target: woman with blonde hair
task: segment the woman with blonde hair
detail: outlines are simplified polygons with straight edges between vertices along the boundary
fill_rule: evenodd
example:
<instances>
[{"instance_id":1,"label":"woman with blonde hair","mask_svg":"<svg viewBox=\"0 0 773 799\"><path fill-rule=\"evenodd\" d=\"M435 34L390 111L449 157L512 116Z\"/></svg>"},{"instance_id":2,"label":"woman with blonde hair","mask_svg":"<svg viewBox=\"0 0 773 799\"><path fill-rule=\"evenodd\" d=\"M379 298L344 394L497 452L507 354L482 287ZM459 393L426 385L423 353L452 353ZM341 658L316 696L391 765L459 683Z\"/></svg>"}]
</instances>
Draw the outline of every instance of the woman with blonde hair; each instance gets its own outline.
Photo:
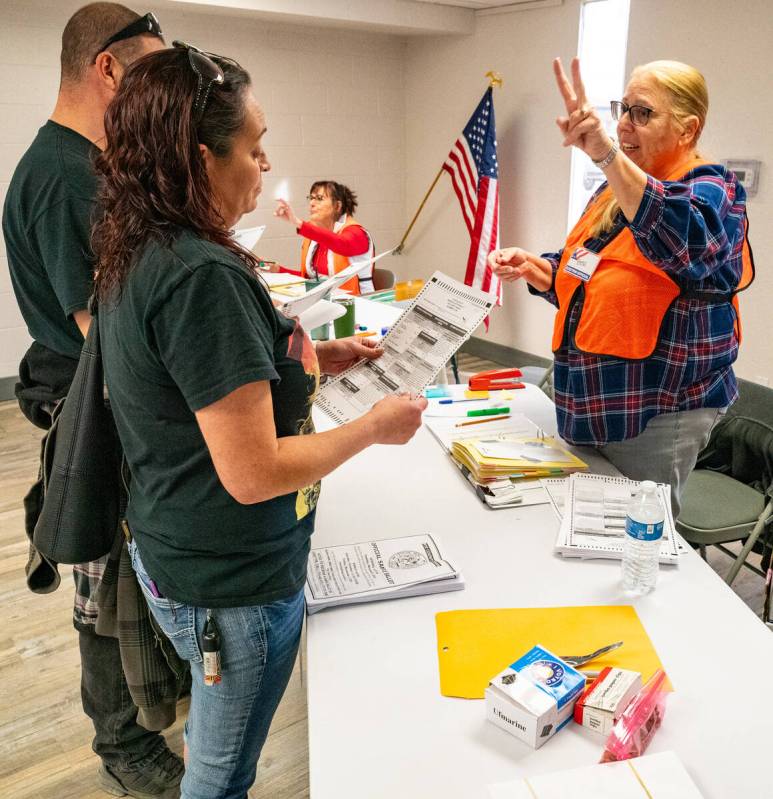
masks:
<instances>
[{"instance_id":1,"label":"woman with blonde hair","mask_svg":"<svg viewBox=\"0 0 773 799\"><path fill-rule=\"evenodd\" d=\"M488 261L501 280L525 279L531 292L558 306L552 342L555 362L555 400L560 435L571 443L596 446L626 477L670 483L674 516L678 515L681 490L712 428L739 393L732 365L736 359L741 335L736 294L753 280L753 265L746 235L745 191L733 173L700 157L696 149L708 112L708 93L703 76L693 67L674 61L657 61L635 68L621 100L610 103L617 123L618 143L608 137L601 119L587 101L578 59L573 59L571 84L557 58L553 69L567 112L556 120L566 146L578 146L606 176L560 251L539 256L516 247L494 250Z\"/></svg>"}]
</instances>

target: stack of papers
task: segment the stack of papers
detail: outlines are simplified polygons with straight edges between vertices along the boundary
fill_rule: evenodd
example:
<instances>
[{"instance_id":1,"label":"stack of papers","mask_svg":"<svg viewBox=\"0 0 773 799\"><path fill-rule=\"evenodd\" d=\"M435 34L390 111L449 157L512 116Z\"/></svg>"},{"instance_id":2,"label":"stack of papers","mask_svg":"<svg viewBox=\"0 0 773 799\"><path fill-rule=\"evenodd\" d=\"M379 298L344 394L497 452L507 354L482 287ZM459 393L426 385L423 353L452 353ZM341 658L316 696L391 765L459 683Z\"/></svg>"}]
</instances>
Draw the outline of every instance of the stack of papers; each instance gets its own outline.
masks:
<instances>
[{"instance_id":1,"label":"stack of papers","mask_svg":"<svg viewBox=\"0 0 773 799\"><path fill-rule=\"evenodd\" d=\"M440 405L435 403L424 413L424 423L472 486L480 500L493 509L498 509L548 503L550 498L540 477L547 475L565 475L576 469L588 468L583 462L555 444L553 438L544 438L539 428L522 413L512 413L505 418L485 423L485 435L476 425L468 426L462 424L466 415L458 410L459 404ZM511 463L503 464L502 454L523 456L514 471ZM561 459L549 468L543 461L534 462L535 451L539 458L551 457ZM482 399L479 407L485 407L491 402L499 404L505 400ZM484 453L496 453L496 457L488 457L480 452L482 447Z\"/></svg>"},{"instance_id":2,"label":"stack of papers","mask_svg":"<svg viewBox=\"0 0 773 799\"><path fill-rule=\"evenodd\" d=\"M309 555L305 593L308 614L333 606L443 592L463 589L465 584L461 574L443 556L435 538L428 534L313 549Z\"/></svg>"},{"instance_id":3,"label":"stack of papers","mask_svg":"<svg viewBox=\"0 0 773 799\"><path fill-rule=\"evenodd\" d=\"M509 479L556 477L587 468L587 464L559 445L554 438L546 437L532 437L507 434L492 436L487 433L479 437L455 440L452 444L451 453L455 460L467 468L477 483L485 485L498 480Z\"/></svg>"},{"instance_id":4,"label":"stack of papers","mask_svg":"<svg viewBox=\"0 0 773 799\"><path fill-rule=\"evenodd\" d=\"M572 474L568 480L566 498L561 523L555 545L555 550L563 555L586 558L599 558L622 559L624 545L626 506L638 489L639 483L623 477L614 477L592 474ZM670 502L670 487L665 484L658 484L658 495L665 510L664 527L659 562L675 564L684 550L684 545L675 531Z\"/></svg>"},{"instance_id":5,"label":"stack of papers","mask_svg":"<svg viewBox=\"0 0 773 799\"><path fill-rule=\"evenodd\" d=\"M672 751L668 751L619 762L600 764L521 779L513 782L490 785L489 792L492 799L581 799L701 799L702 795L677 756Z\"/></svg>"}]
</instances>

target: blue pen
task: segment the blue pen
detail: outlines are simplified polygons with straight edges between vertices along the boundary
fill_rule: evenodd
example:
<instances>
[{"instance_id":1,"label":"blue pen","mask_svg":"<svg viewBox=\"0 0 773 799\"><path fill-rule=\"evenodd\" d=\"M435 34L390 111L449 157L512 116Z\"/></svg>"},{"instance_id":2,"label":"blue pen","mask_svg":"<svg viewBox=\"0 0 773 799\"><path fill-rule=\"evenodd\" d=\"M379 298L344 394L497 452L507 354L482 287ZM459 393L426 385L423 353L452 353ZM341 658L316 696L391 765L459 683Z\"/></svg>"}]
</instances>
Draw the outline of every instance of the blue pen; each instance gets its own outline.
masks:
<instances>
[{"instance_id":1,"label":"blue pen","mask_svg":"<svg viewBox=\"0 0 773 799\"><path fill-rule=\"evenodd\" d=\"M463 399L441 399L438 404L447 404L467 402L485 402L488 400L479 398Z\"/></svg>"}]
</instances>

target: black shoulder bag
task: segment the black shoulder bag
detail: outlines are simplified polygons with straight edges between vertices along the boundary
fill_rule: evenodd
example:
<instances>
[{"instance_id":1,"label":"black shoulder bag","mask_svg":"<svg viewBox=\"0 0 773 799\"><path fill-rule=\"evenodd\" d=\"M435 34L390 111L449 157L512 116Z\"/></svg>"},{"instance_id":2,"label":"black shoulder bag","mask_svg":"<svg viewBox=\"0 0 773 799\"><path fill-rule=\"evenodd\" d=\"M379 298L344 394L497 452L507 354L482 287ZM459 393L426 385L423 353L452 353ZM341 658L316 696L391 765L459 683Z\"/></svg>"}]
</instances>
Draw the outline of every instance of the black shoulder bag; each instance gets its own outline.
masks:
<instances>
[{"instance_id":1,"label":"black shoulder bag","mask_svg":"<svg viewBox=\"0 0 773 799\"><path fill-rule=\"evenodd\" d=\"M105 396L96 302L92 302L90 309L93 315L73 381L51 433L53 440L48 442L43 465L44 496L42 510L33 532L33 545L44 556L54 562L72 564L94 560L110 552L119 521L121 450L112 414Z\"/></svg>"}]
</instances>

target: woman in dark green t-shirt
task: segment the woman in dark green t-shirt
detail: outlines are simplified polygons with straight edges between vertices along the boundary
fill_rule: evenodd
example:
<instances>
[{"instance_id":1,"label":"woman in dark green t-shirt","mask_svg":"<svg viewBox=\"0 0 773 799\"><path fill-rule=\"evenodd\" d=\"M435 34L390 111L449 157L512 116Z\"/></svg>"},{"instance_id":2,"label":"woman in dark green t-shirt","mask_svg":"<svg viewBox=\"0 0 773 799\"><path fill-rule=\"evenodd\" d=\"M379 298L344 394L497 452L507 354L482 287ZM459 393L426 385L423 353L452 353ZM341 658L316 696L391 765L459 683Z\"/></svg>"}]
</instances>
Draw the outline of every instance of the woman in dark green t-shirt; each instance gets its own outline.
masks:
<instances>
[{"instance_id":1,"label":"woman in dark green t-shirt","mask_svg":"<svg viewBox=\"0 0 773 799\"><path fill-rule=\"evenodd\" d=\"M270 722L289 678L300 638L306 563L321 478L371 443L406 443L418 427L426 400L388 397L360 419L317 435L310 415L320 370L334 375L361 358L377 358L380 350L354 339L318 343L316 351L296 320L280 315L254 270L258 261L235 243L230 232L242 215L254 210L269 163L262 144L267 121L250 88L249 75L234 62L175 42L175 47L138 60L127 72L106 117L106 147L99 159L101 216L94 229L100 329L106 378L120 437L132 475L128 516L132 562L151 611L193 673L192 700L186 730L188 761L181 788L183 799L246 798Z\"/></svg>"}]
</instances>

